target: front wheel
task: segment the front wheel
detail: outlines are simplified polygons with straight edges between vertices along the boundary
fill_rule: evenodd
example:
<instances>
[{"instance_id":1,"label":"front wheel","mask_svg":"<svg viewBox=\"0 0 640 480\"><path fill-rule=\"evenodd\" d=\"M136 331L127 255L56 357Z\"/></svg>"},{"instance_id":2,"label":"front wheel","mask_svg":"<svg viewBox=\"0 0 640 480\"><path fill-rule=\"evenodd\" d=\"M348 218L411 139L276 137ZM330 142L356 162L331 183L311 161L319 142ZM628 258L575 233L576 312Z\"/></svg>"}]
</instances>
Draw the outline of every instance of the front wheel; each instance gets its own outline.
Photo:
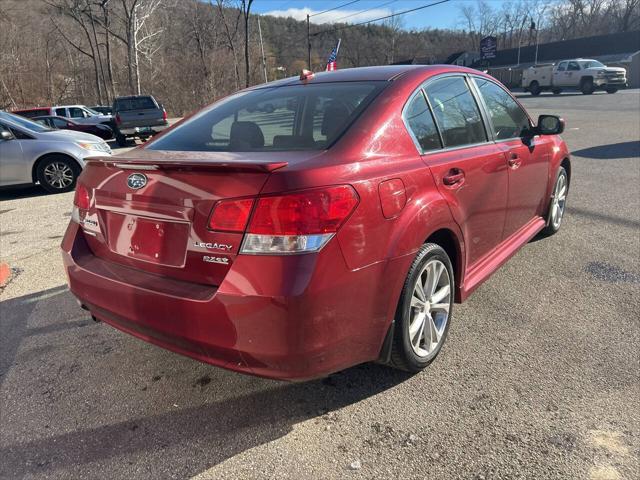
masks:
<instances>
[{"instance_id":1,"label":"front wheel","mask_svg":"<svg viewBox=\"0 0 640 480\"><path fill-rule=\"evenodd\" d=\"M446 252L438 244L428 243L421 247L410 269L404 285L396 313L394 338L391 356L391 366L414 373L421 371L435 359L447 337L453 305L455 281L451 262Z\"/></svg>"},{"instance_id":2,"label":"front wheel","mask_svg":"<svg viewBox=\"0 0 640 480\"><path fill-rule=\"evenodd\" d=\"M558 88L554 88L553 90L552 88L552 93L555 95L559 95L562 91L562 89Z\"/></svg>"},{"instance_id":3,"label":"front wheel","mask_svg":"<svg viewBox=\"0 0 640 480\"><path fill-rule=\"evenodd\" d=\"M583 82L581 86L581 90L583 94L588 95L592 94L594 91L593 79L588 79L584 81Z\"/></svg>"},{"instance_id":4,"label":"front wheel","mask_svg":"<svg viewBox=\"0 0 640 480\"><path fill-rule=\"evenodd\" d=\"M77 163L72 159L63 155L51 155L40 162L37 167L36 176L41 186L49 193L61 193L73 190L81 170Z\"/></svg>"},{"instance_id":5,"label":"front wheel","mask_svg":"<svg viewBox=\"0 0 640 480\"><path fill-rule=\"evenodd\" d=\"M609 94L615 94L618 90L619 89L614 87L610 87L606 89L606 92Z\"/></svg>"},{"instance_id":6,"label":"front wheel","mask_svg":"<svg viewBox=\"0 0 640 480\"><path fill-rule=\"evenodd\" d=\"M560 167L558 173L557 178L552 193L549 210L547 217L547 226L542 230L543 235L549 236L558 232L560 228L565 210L569 184L568 179L568 175L564 167Z\"/></svg>"}]
</instances>

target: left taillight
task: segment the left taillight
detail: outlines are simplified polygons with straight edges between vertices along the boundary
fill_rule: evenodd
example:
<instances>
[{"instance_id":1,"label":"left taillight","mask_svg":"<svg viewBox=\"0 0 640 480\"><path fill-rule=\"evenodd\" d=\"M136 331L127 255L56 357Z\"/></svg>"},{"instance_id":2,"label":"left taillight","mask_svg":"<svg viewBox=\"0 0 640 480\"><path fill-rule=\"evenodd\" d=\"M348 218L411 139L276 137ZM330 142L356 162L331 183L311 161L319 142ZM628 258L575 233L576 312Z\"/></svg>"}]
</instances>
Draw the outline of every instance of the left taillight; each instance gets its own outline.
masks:
<instances>
[{"instance_id":1,"label":"left taillight","mask_svg":"<svg viewBox=\"0 0 640 480\"><path fill-rule=\"evenodd\" d=\"M86 210L90 209L90 195L88 189L82 184L78 183L76 187L74 198L74 203L79 209Z\"/></svg>"},{"instance_id":2,"label":"left taillight","mask_svg":"<svg viewBox=\"0 0 640 480\"><path fill-rule=\"evenodd\" d=\"M72 220L78 223L80 222L80 210L89 210L91 201L89 190L83 184L77 183L74 197L72 215Z\"/></svg>"}]
</instances>

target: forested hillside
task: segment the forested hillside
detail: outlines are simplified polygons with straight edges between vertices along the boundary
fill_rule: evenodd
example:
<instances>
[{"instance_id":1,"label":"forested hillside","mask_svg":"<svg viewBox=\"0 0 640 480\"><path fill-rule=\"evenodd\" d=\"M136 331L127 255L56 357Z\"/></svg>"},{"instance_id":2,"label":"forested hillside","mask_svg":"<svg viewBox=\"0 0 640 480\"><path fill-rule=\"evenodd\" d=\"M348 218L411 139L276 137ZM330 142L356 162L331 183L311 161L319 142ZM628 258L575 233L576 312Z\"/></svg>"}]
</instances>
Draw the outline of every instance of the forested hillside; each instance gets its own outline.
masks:
<instances>
[{"instance_id":1,"label":"forested hillside","mask_svg":"<svg viewBox=\"0 0 640 480\"><path fill-rule=\"evenodd\" d=\"M172 115L181 115L245 85L264 82L264 75L256 16L251 13L249 0L0 0L0 109L62 103L109 104L114 96L140 91L156 95ZM383 24L356 26L312 36L312 68L321 70L338 37L343 38L338 63L340 68L356 66L386 64L406 58L423 57L434 63L460 50L477 50L479 39L486 34L498 35L500 48L514 47L518 41L525 45L533 41L530 19L536 18L542 40L554 40L638 28L638 0L571 0L561 3L544 0L518 0L495 10L486 2L461 2L459 30L431 29L408 31L402 28L402 17L394 18ZM307 64L306 23L292 19L260 16L268 80L296 74ZM313 34L346 25L312 25ZM414 15L430 15L428 8Z\"/></svg>"}]
</instances>

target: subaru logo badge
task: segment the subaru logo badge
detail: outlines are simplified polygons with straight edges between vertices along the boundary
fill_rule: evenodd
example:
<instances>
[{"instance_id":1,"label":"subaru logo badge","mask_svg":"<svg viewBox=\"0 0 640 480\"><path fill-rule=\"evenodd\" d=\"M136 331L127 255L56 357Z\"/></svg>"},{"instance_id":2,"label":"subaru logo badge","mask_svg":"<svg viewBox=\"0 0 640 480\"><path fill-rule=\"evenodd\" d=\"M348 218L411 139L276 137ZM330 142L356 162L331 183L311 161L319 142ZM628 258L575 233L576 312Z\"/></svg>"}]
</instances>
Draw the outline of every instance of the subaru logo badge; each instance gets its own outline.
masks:
<instances>
[{"instance_id":1,"label":"subaru logo badge","mask_svg":"<svg viewBox=\"0 0 640 480\"><path fill-rule=\"evenodd\" d=\"M143 174L139 173L135 173L128 176L127 184L130 188L135 189L139 189L143 187L147 184L147 177Z\"/></svg>"}]
</instances>

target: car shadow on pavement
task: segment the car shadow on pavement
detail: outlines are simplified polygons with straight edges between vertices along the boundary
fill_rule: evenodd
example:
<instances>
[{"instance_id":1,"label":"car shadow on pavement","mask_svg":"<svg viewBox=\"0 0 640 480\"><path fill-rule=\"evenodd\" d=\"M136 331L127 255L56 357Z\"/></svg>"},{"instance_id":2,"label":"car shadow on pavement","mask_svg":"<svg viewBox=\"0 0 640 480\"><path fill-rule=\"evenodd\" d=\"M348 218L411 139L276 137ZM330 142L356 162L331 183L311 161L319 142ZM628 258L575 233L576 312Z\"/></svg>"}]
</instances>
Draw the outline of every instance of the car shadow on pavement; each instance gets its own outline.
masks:
<instances>
[{"instance_id":1,"label":"car shadow on pavement","mask_svg":"<svg viewBox=\"0 0 640 480\"><path fill-rule=\"evenodd\" d=\"M55 194L51 194L46 191L38 185L33 185L29 186L24 186L0 187L0 201L20 199L49 195L57 195Z\"/></svg>"},{"instance_id":2,"label":"car shadow on pavement","mask_svg":"<svg viewBox=\"0 0 640 480\"><path fill-rule=\"evenodd\" d=\"M577 156L594 159L611 159L636 158L640 156L640 141L629 141L625 142L622 142L591 147L571 152L573 156Z\"/></svg>"},{"instance_id":3,"label":"car shadow on pavement","mask_svg":"<svg viewBox=\"0 0 640 480\"><path fill-rule=\"evenodd\" d=\"M326 379L300 383L285 383L235 374L190 360L139 341L105 325L95 323L77 305L65 286L0 303L2 314L2 404L13 412L8 420L2 420L3 438L0 450L0 478L53 474L90 478L96 465L110 478L124 478L132 464L148 478L187 478L204 471L244 451L286 436L296 423L315 418L328 421L332 411L378 394L408 379L411 375L374 364L361 365L333 375ZM92 349L92 344L108 345L118 344L101 357ZM141 388L129 379L137 375L153 381ZM30 382L37 386L36 391L25 395L22 390ZM43 400L40 395L46 388L59 391ZM169 400L181 396L183 408ZM102 412L110 412L106 419L97 420ZM55 402L44 409L40 405L44 401ZM88 408L86 418L79 412Z\"/></svg>"}]
</instances>

